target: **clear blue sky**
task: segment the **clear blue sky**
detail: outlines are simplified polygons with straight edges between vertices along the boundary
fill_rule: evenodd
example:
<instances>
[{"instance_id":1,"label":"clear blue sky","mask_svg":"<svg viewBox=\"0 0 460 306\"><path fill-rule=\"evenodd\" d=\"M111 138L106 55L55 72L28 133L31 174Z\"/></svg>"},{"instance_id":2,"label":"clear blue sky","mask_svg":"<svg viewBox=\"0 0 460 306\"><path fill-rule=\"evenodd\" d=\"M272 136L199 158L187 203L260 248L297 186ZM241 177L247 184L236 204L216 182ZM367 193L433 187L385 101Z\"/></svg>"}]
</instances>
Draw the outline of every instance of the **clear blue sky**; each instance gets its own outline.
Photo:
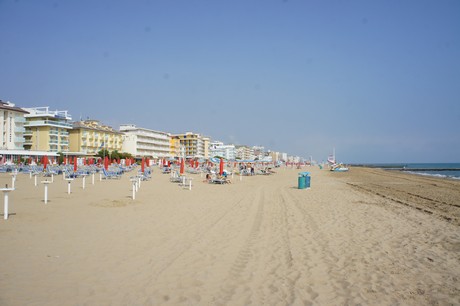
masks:
<instances>
[{"instance_id":1,"label":"clear blue sky","mask_svg":"<svg viewBox=\"0 0 460 306\"><path fill-rule=\"evenodd\" d=\"M88 1L0 0L0 99L9 100L22 107L45 106L70 112L74 119L91 117L118 128L119 124L132 123L143 127L170 132L195 131L229 143L255 145L323 161L335 146L338 159L345 162L460 162L460 1L387 0L377 1L223 0Z\"/></svg>"}]
</instances>

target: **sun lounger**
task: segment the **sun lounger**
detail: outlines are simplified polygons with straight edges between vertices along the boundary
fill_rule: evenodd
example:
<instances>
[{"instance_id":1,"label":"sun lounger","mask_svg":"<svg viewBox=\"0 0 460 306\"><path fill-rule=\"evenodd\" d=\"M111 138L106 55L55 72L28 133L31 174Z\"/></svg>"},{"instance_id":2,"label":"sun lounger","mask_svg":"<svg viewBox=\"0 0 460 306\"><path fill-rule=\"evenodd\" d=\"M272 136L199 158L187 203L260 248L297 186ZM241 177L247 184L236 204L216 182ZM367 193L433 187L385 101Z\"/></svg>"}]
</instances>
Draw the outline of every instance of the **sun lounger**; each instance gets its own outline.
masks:
<instances>
[{"instance_id":1,"label":"sun lounger","mask_svg":"<svg viewBox=\"0 0 460 306\"><path fill-rule=\"evenodd\" d=\"M104 168L102 168L103 176L102 178L105 179L119 179L121 178L121 174L112 171L108 171Z\"/></svg>"}]
</instances>

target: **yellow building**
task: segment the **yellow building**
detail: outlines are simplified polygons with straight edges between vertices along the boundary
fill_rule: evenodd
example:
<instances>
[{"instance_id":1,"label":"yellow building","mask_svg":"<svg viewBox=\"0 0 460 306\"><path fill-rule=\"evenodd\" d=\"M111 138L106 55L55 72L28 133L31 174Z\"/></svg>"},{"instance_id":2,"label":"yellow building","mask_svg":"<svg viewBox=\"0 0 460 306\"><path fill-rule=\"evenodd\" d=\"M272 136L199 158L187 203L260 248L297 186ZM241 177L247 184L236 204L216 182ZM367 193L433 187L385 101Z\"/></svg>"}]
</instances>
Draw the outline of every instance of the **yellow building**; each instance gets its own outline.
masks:
<instances>
[{"instance_id":1,"label":"yellow building","mask_svg":"<svg viewBox=\"0 0 460 306\"><path fill-rule=\"evenodd\" d=\"M83 153L89 155L96 155L100 150L105 149L111 152L115 150L121 152L122 148L122 133L115 130L109 126L102 125L96 120L86 120L73 123L73 128L70 132L70 151Z\"/></svg>"},{"instance_id":2,"label":"yellow building","mask_svg":"<svg viewBox=\"0 0 460 306\"><path fill-rule=\"evenodd\" d=\"M170 156L175 157L179 157L180 155L180 142L179 138L178 138L174 136L170 136Z\"/></svg>"},{"instance_id":3,"label":"yellow building","mask_svg":"<svg viewBox=\"0 0 460 306\"><path fill-rule=\"evenodd\" d=\"M184 154L186 158L203 158L207 159L209 154L208 148L210 139L207 137L203 137L202 135L190 132L185 132L187 133L172 135L171 138L171 154L175 154L179 153L179 156L184 156ZM173 156L178 156L177 154Z\"/></svg>"},{"instance_id":4,"label":"yellow building","mask_svg":"<svg viewBox=\"0 0 460 306\"><path fill-rule=\"evenodd\" d=\"M24 143L23 145L25 150L56 152L69 152L69 132L72 128L72 124L70 123L71 117L67 111L50 111L48 107L38 107L36 108L22 108L29 113L24 115L26 120L24 124Z\"/></svg>"}]
</instances>

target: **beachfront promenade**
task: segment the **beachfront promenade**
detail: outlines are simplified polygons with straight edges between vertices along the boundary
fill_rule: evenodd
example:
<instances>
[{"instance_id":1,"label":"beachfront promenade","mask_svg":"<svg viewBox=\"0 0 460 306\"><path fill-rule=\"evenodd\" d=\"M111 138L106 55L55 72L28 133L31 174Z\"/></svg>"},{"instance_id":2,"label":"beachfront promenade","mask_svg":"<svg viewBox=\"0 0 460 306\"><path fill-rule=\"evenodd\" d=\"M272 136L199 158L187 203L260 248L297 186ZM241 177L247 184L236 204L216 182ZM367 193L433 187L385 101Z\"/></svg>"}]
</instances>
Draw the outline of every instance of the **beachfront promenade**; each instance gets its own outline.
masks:
<instances>
[{"instance_id":1,"label":"beachfront promenade","mask_svg":"<svg viewBox=\"0 0 460 306\"><path fill-rule=\"evenodd\" d=\"M10 216L8 220L0 220L0 305L309 305L383 305L402 304L406 305L459 304L460 252L459 218L460 214L460 182L422 177L373 169L353 168L347 173L334 173L314 167L306 167L301 170L277 168L276 174L234 178L231 184L220 185L204 183L200 174L186 174L193 178L193 189L189 190L169 181L171 177L154 166L151 179L142 183L133 201L130 173L124 174L120 180L86 181L86 188L82 189L82 179L72 180L72 192L68 195L66 182L59 175L49 187L49 203L43 203L44 185L34 186L34 180L24 173L18 176L15 191L10 193ZM297 173L301 171L311 171L311 189L297 190ZM11 174L0 174L0 187L11 183Z\"/></svg>"}]
</instances>

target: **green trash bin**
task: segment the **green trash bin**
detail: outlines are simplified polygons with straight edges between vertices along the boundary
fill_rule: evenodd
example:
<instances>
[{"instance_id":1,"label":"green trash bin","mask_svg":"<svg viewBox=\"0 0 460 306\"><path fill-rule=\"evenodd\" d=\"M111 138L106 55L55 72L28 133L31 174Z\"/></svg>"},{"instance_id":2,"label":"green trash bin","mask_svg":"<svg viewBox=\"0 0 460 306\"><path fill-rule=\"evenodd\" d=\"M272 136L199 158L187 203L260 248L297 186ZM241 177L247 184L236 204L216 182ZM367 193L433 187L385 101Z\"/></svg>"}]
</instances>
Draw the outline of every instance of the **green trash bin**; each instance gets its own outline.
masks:
<instances>
[{"instance_id":1,"label":"green trash bin","mask_svg":"<svg viewBox=\"0 0 460 306\"><path fill-rule=\"evenodd\" d=\"M300 172L298 178L298 189L305 189L310 187L310 173L308 172Z\"/></svg>"},{"instance_id":2,"label":"green trash bin","mask_svg":"<svg viewBox=\"0 0 460 306\"><path fill-rule=\"evenodd\" d=\"M305 189L306 187L305 188L306 184L306 177L301 175L299 175L298 180L298 189Z\"/></svg>"}]
</instances>

